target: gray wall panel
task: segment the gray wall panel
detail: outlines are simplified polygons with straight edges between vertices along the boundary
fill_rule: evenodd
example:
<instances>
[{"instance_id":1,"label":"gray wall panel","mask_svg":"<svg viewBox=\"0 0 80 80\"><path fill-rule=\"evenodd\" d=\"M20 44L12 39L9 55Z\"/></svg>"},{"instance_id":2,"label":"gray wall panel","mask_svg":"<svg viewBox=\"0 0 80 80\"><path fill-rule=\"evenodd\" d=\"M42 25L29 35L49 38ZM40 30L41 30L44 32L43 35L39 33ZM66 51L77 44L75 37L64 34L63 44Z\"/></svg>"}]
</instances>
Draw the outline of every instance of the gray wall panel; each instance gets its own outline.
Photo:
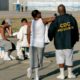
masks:
<instances>
[{"instance_id":1,"label":"gray wall panel","mask_svg":"<svg viewBox=\"0 0 80 80\"><path fill-rule=\"evenodd\" d=\"M9 0L0 0L0 11L4 11L9 10Z\"/></svg>"}]
</instances>

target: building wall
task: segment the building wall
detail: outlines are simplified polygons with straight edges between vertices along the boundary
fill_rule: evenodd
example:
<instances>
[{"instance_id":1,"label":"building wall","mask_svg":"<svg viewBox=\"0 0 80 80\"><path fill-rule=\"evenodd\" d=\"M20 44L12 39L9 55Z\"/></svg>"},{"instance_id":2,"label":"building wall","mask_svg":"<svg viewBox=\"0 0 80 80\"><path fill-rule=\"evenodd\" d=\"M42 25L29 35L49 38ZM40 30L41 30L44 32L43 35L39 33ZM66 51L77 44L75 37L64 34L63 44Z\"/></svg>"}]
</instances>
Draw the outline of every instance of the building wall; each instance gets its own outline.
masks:
<instances>
[{"instance_id":1,"label":"building wall","mask_svg":"<svg viewBox=\"0 0 80 80\"><path fill-rule=\"evenodd\" d=\"M74 4L74 9L76 9L76 7L75 7L75 2L80 2L80 0L20 0L20 3L25 5L26 7L28 3L30 3L30 2L41 2L42 4L44 4L44 1L46 3L47 2L48 3L49 2L51 5L50 6L47 6L45 7L44 5L42 8L40 7L40 5L39 5L36 7L37 9L41 9L41 10L44 9L45 10L45 9L48 10L49 9L49 10L55 10L57 7L59 3L64 3L64 2L74 2L71 5L73 5ZM9 0L9 11L15 11L15 5L13 3L16 3L17 2L17 0ZM34 5L31 3L32 7L29 6L28 9L30 10L31 9L32 10L32 9L35 9L35 5ZM72 7L70 7L70 10L73 10L73 8ZM7 0L2 0L2 1L7 1ZM56 6L53 5L55 4ZM68 9L69 9L69 6ZM58 2L60 2L58 3ZM78 6L77 7L78 8ZM1 1L1 0L0 0ZM51 3L50 2L51 2ZM80 3L79 3L80 4ZM1 6L1 5L0 5Z\"/></svg>"},{"instance_id":2,"label":"building wall","mask_svg":"<svg viewBox=\"0 0 80 80\"><path fill-rule=\"evenodd\" d=\"M62 1L60 2L64 1L67 2L67 1L71 2L69 1L75 1L75 2L79 1L80 3L80 0L28 0L31 1L35 1L42 2L40 1L44 2L48 1L51 2L49 1L54 2Z\"/></svg>"},{"instance_id":3,"label":"building wall","mask_svg":"<svg viewBox=\"0 0 80 80\"><path fill-rule=\"evenodd\" d=\"M15 4L13 4L17 2L17 0L9 0L9 11L15 11ZM25 3L26 0L20 0L21 5L22 4Z\"/></svg>"}]
</instances>

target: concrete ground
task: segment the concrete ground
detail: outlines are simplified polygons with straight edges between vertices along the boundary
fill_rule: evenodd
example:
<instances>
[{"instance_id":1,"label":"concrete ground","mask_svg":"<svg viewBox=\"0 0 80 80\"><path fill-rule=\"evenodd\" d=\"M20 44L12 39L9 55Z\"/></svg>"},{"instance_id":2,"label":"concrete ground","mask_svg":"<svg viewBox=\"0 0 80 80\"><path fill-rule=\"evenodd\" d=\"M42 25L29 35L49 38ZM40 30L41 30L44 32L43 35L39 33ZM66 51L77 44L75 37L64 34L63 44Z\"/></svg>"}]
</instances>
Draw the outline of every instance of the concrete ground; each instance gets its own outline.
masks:
<instances>
[{"instance_id":1,"label":"concrete ground","mask_svg":"<svg viewBox=\"0 0 80 80\"><path fill-rule=\"evenodd\" d=\"M0 60L0 80L31 80L29 79L28 79L26 75L27 75L27 69L29 66L29 60L21 61L14 60L12 61L6 61ZM57 80L56 77L59 73L59 70L57 64L56 66L55 55L55 51L54 53L55 49L52 42L50 44L46 46L45 52L44 56L47 58L44 58L44 64L43 68L39 70L40 74L40 80ZM75 79L67 79L67 71L65 68L65 73L66 79L64 80L80 80L80 50L79 52L80 48L80 42L79 42L75 45L74 52L74 71L73 71L77 76L77 78ZM16 55L16 51L15 50L12 54L12 55Z\"/></svg>"}]
</instances>

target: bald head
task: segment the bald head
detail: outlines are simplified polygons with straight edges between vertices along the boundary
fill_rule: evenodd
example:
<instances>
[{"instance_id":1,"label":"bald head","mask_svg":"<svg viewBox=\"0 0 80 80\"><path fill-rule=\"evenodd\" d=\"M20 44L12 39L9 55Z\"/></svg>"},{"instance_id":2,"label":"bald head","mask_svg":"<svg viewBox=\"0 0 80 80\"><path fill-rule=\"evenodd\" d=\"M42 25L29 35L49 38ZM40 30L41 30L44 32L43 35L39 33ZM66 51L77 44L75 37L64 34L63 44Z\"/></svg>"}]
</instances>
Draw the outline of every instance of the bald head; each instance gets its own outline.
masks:
<instances>
[{"instance_id":1,"label":"bald head","mask_svg":"<svg viewBox=\"0 0 80 80\"><path fill-rule=\"evenodd\" d=\"M61 3L58 7L58 12L60 15L64 15L66 13L66 9L64 5L62 4Z\"/></svg>"}]
</instances>

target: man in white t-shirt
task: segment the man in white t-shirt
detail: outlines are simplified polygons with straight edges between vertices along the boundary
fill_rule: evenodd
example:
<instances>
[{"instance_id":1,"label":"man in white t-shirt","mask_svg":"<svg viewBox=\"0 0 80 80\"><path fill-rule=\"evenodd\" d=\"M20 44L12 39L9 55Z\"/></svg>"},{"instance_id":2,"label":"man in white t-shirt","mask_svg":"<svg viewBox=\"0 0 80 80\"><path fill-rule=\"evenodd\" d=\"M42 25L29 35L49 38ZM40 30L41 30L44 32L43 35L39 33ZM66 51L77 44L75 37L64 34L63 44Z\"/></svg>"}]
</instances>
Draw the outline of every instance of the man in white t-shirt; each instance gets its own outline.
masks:
<instances>
[{"instance_id":1,"label":"man in white t-shirt","mask_svg":"<svg viewBox=\"0 0 80 80\"><path fill-rule=\"evenodd\" d=\"M41 68L43 65L43 55L44 51L45 39L45 24L48 22L50 22L54 20L54 18L53 17L44 19L41 18L41 12L37 11L39 10L34 10L33 12L32 10L32 15L33 19L31 25L31 33L32 34L28 33L28 37L30 34L30 38L28 38L28 41L30 45L30 68L28 68L27 73L28 71L27 75L29 79L30 78L33 71L34 69L35 75L35 80L39 80L38 70L40 66Z\"/></svg>"},{"instance_id":2,"label":"man in white t-shirt","mask_svg":"<svg viewBox=\"0 0 80 80\"><path fill-rule=\"evenodd\" d=\"M24 17L21 21L22 26L19 31L18 33L17 31L17 39L18 39L16 48L17 50L17 59L22 59L23 61L26 57L25 56L26 54L29 59L29 45L27 39L27 33L28 23L26 19ZM24 54L22 53L25 52Z\"/></svg>"}]
</instances>

